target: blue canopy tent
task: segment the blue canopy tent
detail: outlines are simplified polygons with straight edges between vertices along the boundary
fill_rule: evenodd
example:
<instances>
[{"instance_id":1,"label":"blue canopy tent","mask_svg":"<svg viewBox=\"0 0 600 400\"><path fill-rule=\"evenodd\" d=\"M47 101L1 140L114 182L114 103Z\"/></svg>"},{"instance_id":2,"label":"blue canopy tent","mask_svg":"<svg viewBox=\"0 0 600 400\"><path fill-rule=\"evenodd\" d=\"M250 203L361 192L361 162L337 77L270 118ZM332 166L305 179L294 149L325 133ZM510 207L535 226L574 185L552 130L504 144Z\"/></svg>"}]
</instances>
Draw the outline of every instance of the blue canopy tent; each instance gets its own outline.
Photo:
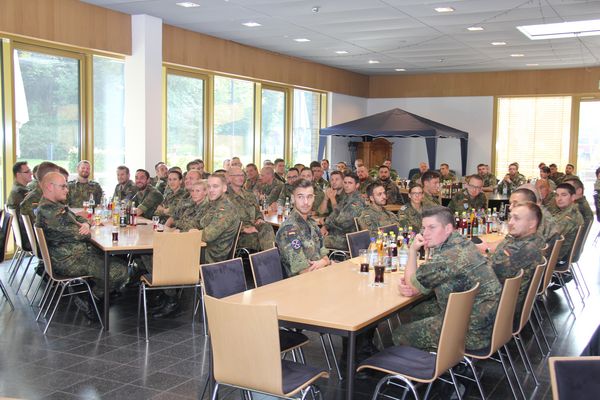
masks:
<instances>
[{"instance_id":1,"label":"blue canopy tent","mask_svg":"<svg viewBox=\"0 0 600 400\"><path fill-rule=\"evenodd\" d=\"M408 112L401 109L397 108L326 128L320 129L319 148L319 158L322 160L327 136L358 137L368 138L389 137L402 137L425 138L429 165L433 166L437 165L436 161L437 143L437 138L454 138L460 140L462 176L466 175L468 143L468 133Z\"/></svg>"}]
</instances>

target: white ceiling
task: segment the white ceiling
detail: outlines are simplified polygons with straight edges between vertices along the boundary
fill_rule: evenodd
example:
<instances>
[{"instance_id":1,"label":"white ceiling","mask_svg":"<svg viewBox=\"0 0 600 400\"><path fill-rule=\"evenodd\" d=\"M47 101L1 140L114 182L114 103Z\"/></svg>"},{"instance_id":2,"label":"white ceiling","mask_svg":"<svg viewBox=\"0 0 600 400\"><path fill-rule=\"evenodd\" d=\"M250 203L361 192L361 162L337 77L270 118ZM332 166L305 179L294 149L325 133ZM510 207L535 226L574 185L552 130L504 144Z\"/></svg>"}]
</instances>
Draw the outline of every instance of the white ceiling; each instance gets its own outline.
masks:
<instances>
[{"instance_id":1,"label":"white ceiling","mask_svg":"<svg viewBox=\"0 0 600 400\"><path fill-rule=\"evenodd\" d=\"M162 19L165 23L186 29L368 75L383 74L407 74L437 72L464 72L581 67L600 65L600 36L577 38L532 41L517 30L515 26L581 20L600 19L600 0L316 0L191 0L201 5L195 8L183 8L176 5L180 0L85 0L83 1L129 14L148 14ZM456 10L451 13L437 13L433 7L450 6ZM259 22L262 26L250 29L241 24L250 21ZM466 30L471 26L481 26L485 30L473 32ZM310 42L302 43L294 42L294 38L309 38ZM506 42L506 46L492 46L491 42ZM379 60L379 64L369 64L368 60ZM395 68L405 68L407 72L396 72ZM341 50L349 52L342 55L334 53ZM312 12L313 7L319 7L319 12ZM510 54L525 54L522 58Z\"/></svg>"}]
</instances>

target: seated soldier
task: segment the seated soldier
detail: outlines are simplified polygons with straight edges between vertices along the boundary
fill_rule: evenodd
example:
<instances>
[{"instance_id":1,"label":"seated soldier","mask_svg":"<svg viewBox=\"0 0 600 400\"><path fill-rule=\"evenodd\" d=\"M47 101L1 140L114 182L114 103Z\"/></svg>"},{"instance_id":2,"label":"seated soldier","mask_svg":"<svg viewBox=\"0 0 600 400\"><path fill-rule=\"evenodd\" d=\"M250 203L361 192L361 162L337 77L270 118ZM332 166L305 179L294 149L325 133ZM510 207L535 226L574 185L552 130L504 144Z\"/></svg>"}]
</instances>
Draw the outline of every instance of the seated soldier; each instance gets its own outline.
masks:
<instances>
[{"instance_id":1,"label":"seated soldier","mask_svg":"<svg viewBox=\"0 0 600 400\"><path fill-rule=\"evenodd\" d=\"M556 204L560 211L554 216L559 228L560 232L565 238L559 254L559 262L564 263L568 262L569 255L574 244L578 228L584 224L583 218L575 202L576 192L574 187L568 183L562 183L557 185L556 194Z\"/></svg>"},{"instance_id":2,"label":"seated soldier","mask_svg":"<svg viewBox=\"0 0 600 400\"><path fill-rule=\"evenodd\" d=\"M401 197L399 189L395 182L391 179L390 174L390 169L385 165L381 165L378 170L378 177L376 182L384 186L386 191L387 200L389 204L398 204L403 203L403 198Z\"/></svg>"},{"instance_id":3,"label":"seated soldier","mask_svg":"<svg viewBox=\"0 0 600 400\"><path fill-rule=\"evenodd\" d=\"M201 181L201 173L197 170L192 169L185 174L184 182L185 190L183 195L182 193L182 198L178 201L176 205L172 206L170 210L170 216L165 223L165 226L170 227L174 227L176 220L182 219L184 214L188 208L194 207L194 202L191 196L191 192L195 183Z\"/></svg>"},{"instance_id":4,"label":"seated soldier","mask_svg":"<svg viewBox=\"0 0 600 400\"><path fill-rule=\"evenodd\" d=\"M333 211L343 199L345 195L343 187L343 174L339 171L333 171L330 176L329 187L324 191L325 195L321 204L318 211L319 215L326 217L333 212ZM324 218L321 219L321 225L324 221Z\"/></svg>"},{"instance_id":5,"label":"seated soldier","mask_svg":"<svg viewBox=\"0 0 600 400\"><path fill-rule=\"evenodd\" d=\"M75 208L80 208L83 206L83 202L88 202L91 194L96 205L100 204L101 202L103 192L102 188L98 182L89 179L91 168L89 161L85 160L81 160L77 166L78 177L74 180L69 182L68 206Z\"/></svg>"},{"instance_id":6,"label":"seated soldier","mask_svg":"<svg viewBox=\"0 0 600 400\"><path fill-rule=\"evenodd\" d=\"M161 223L165 223L179 203L185 196L187 192L182 186L183 177L180 171L174 169L170 169L167 176L167 180L168 190L164 190L164 198L162 203L157 207L155 214L159 216Z\"/></svg>"},{"instance_id":7,"label":"seated soldier","mask_svg":"<svg viewBox=\"0 0 600 400\"><path fill-rule=\"evenodd\" d=\"M135 184L138 190L132 197L131 200L137 202L137 215L147 219L151 219L157 208L163 201L163 195L153 186L149 184L150 180L150 176L149 172L143 169L137 169L135 176Z\"/></svg>"},{"instance_id":8,"label":"seated soldier","mask_svg":"<svg viewBox=\"0 0 600 400\"><path fill-rule=\"evenodd\" d=\"M447 207L453 212L457 212L460 214L465 211L473 209L478 210L482 209L487 209L488 204L488 200L486 196L482 191L483 187L483 179L478 175L472 175L467 178L466 188L454 195Z\"/></svg>"},{"instance_id":9,"label":"seated soldier","mask_svg":"<svg viewBox=\"0 0 600 400\"><path fill-rule=\"evenodd\" d=\"M325 198L325 195L323 191L319 186L314 180L314 176L312 170L309 168L303 168L300 174L300 178L308 180L312 182L315 189L314 192L315 200L313 204L313 212L318 213L320 205L321 205Z\"/></svg>"},{"instance_id":10,"label":"seated soldier","mask_svg":"<svg viewBox=\"0 0 600 400\"><path fill-rule=\"evenodd\" d=\"M413 183L411 182L409 186L409 203L401 207L398 212L398 222L400 227L406 232L412 231L413 232L419 232L422 225L422 216L423 208L422 201L424 193L422 185L418 183Z\"/></svg>"},{"instance_id":11,"label":"seated soldier","mask_svg":"<svg viewBox=\"0 0 600 400\"><path fill-rule=\"evenodd\" d=\"M424 196L422 201L424 210L425 209L441 205L441 201L439 196L440 190L440 181L439 174L435 171L429 170L422 174L421 183L423 187Z\"/></svg>"},{"instance_id":12,"label":"seated soldier","mask_svg":"<svg viewBox=\"0 0 600 400\"><path fill-rule=\"evenodd\" d=\"M90 226L86 219L76 215L66 206L68 187L64 176L56 172L48 172L42 180L41 185L43 197L39 205L36 220L36 226L43 228L54 272L68 277L89 275L93 277L92 291L99 300L107 295L104 291L104 254L90 243ZM125 261L117 257L110 257L110 290L121 290L127 279L127 265ZM75 301L76 305L81 309L86 317L92 319L96 317L94 309L86 296L77 297Z\"/></svg>"},{"instance_id":13,"label":"seated soldier","mask_svg":"<svg viewBox=\"0 0 600 400\"><path fill-rule=\"evenodd\" d=\"M385 188L382 184L375 182L370 185L367 189L367 194L370 201L369 205L363 210L358 218L358 223L361 230L368 229L371 237L377 237L379 227L395 224L398 225L398 218L394 213L385 209L387 202L387 198Z\"/></svg>"},{"instance_id":14,"label":"seated soldier","mask_svg":"<svg viewBox=\"0 0 600 400\"><path fill-rule=\"evenodd\" d=\"M274 234L273 227L264 220L263 215L260 211L256 198L252 192L243 189L244 179L243 171L239 167L231 166L227 173L227 180L229 184L227 192L227 197L234 205L239 218L242 222L242 231L239 238L238 246L244 248L261 251L269 249L273 247L274 239Z\"/></svg>"},{"instance_id":15,"label":"seated soldier","mask_svg":"<svg viewBox=\"0 0 600 400\"><path fill-rule=\"evenodd\" d=\"M454 231L454 216L446 207L434 207L423 211L423 234L417 234L410 249L404 277L399 285L400 293L404 296L428 295L435 294L434 298L425 301L407 311L412 321L395 329L393 337L396 344L410 345L425 350L436 349L438 342L443 318L449 295L454 292L460 292L472 289L476 284L480 284L479 291L474 302L465 347L470 350L484 349L489 346L496 312L501 291L501 286L493 270L484 256L480 254L475 245ZM431 258L417 268L418 251L424 246L430 249Z\"/></svg>"},{"instance_id":16,"label":"seated soldier","mask_svg":"<svg viewBox=\"0 0 600 400\"><path fill-rule=\"evenodd\" d=\"M275 174L273 168L269 166L264 166L261 170L259 177L259 181L254 190L254 192L258 199L268 206L274 203L276 203L283 188L284 184L279 180L275 178Z\"/></svg>"},{"instance_id":17,"label":"seated soldier","mask_svg":"<svg viewBox=\"0 0 600 400\"><path fill-rule=\"evenodd\" d=\"M354 218L359 216L366 205L358 190L359 183L356 174L350 173L344 177L343 184L346 196L334 211L325 219L325 222L321 229L321 233L325 236L325 246L330 249L347 250L348 248L346 234L356 231Z\"/></svg>"},{"instance_id":18,"label":"seated soldier","mask_svg":"<svg viewBox=\"0 0 600 400\"><path fill-rule=\"evenodd\" d=\"M497 185L497 179L494 175L489 172L489 166L485 164L478 164L477 168L478 174L482 179L484 185L483 192L492 192L496 189Z\"/></svg>"},{"instance_id":19,"label":"seated soldier","mask_svg":"<svg viewBox=\"0 0 600 400\"><path fill-rule=\"evenodd\" d=\"M584 195L584 185L582 181L577 178L570 178L566 175L562 183L569 183L574 187L576 192L574 198L575 203L577 207L583 218L586 227L593 223L594 215L592 210L587 200Z\"/></svg>"}]
</instances>

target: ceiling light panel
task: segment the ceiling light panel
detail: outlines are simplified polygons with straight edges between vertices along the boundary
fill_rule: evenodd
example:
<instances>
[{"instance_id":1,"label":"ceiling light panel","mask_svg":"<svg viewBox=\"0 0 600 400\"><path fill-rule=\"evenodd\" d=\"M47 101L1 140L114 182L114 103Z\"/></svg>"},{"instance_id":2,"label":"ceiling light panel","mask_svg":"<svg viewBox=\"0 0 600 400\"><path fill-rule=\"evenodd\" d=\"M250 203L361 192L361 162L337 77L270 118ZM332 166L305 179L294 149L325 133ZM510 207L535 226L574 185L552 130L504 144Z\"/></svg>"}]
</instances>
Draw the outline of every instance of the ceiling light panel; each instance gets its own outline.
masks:
<instances>
[{"instance_id":1,"label":"ceiling light panel","mask_svg":"<svg viewBox=\"0 0 600 400\"><path fill-rule=\"evenodd\" d=\"M600 35L600 19L595 20L588 20L556 23L521 26L517 26L517 29L532 40L557 39Z\"/></svg>"}]
</instances>

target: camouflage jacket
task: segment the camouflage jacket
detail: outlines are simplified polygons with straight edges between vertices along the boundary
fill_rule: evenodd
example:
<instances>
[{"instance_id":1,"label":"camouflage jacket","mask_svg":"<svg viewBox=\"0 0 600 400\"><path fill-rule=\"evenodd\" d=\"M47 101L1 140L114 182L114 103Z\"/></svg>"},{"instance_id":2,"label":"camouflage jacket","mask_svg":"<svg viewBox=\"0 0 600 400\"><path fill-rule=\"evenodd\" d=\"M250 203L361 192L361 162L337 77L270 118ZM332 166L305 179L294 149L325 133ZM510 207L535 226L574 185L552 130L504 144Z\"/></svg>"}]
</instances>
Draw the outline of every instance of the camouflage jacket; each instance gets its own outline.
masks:
<instances>
[{"instance_id":1,"label":"camouflage jacket","mask_svg":"<svg viewBox=\"0 0 600 400\"><path fill-rule=\"evenodd\" d=\"M471 314L469 328L466 339L466 348L472 350L485 348L489 346L499 299L502 288L493 270L485 257L481 254L473 243L454 232L450 235L446 241L436 248L430 249L432 254L431 259L417 268L416 273L411 279L411 283L420 291L425 294L434 292L441 312L445 311L450 293L469 290L479 283L479 292L476 296Z\"/></svg>"},{"instance_id":2,"label":"camouflage jacket","mask_svg":"<svg viewBox=\"0 0 600 400\"><path fill-rule=\"evenodd\" d=\"M28 215L32 218L35 218L34 210L38 207L38 204L42 198L43 193L39 186L28 193L23 200L20 205L20 211L22 215Z\"/></svg>"},{"instance_id":3,"label":"camouflage jacket","mask_svg":"<svg viewBox=\"0 0 600 400\"><path fill-rule=\"evenodd\" d=\"M508 235L496 248L490 259L491 265L501 284L507 279L516 276L522 268L524 272L520 288L517 303L517 315L519 315L532 277L535 270L536 266L542 262L542 249L545 244L540 236L533 234L525 237L518 238Z\"/></svg>"},{"instance_id":4,"label":"camouflage jacket","mask_svg":"<svg viewBox=\"0 0 600 400\"><path fill-rule=\"evenodd\" d=\"M243 186L244 190L246 190L252 192L257 186L259 182L259 180L257 176L255 180L246 179Z\"/></svg>"},{"instance_id":5,"label":"camouflage jacket","mask_svg":"<svg viewBox=\"0 0 600 400\"><path fill-rule=\"evenodd\" d=\"M29 189L25 186L15 182L7 199L6 204L8 208L13 209L19 212L20 208L20 205L25 198L29 192Z\"/></svg>"},{"instance_id":6,"label":"camouflage jacket","mask_svg":"<svg viewBox=\"0 0 600 400\"><path fill-rule=\"evenodd\" d=\"M514 179L512 177L510 183L506 182L503 178L499 183L497 188L499 193L503 193L505 186L507 189L509 194L516 190L518 187L528 182L527 181L525 177L525 176L519 173L518 172Z\"/></svg>"},{"instance_id":7,"label":"camouflage jacket","mask_svg":"<svg viewBox=\"0 0 600 400\"><path fill-rule=\"evenodd\" d=\"M208 206L208 199L205 198L203 201L198 204L192 201L189 202L187 207L181 209L178 218L174 219L174 227L179 230L183 232L187 232L191 229L200 229L200 220L206 210Z\"/></svg>"},{"instance_id":8,"label":"camouflage jacket","mask_svg":"<svg viewBox=\"0 0 600 400\"><path fill-rule=\"evenodd\" d=\"M164 194L164 198L162 203L163 207L169 209L169 215L171 215L175 209L182 199L186 197L189 193L181 186L175 193L171 190Z\"/></svg>"},{"instance_id":9,"label":"camouflage jacket","mask_svg":"<svg viewBox=\"0 0 600 400\"><path fill-rule=\"evenodd\" d=\"M69 207L80 208L83 206L83 201L88 202L91 194L92 194L96 205L100 204L102 197L103 191L99 183L91 180L86 183L80 183L76 178L75 180L68 182L69 191L67 199L67 203Z\"/></svg>"},{"instance_id":10,"label":"camouflage jacket","mask_svg":"<svg viewBox=\"0 0 600 400\"><path fill-rule=\"evenodd\" d=\"M204 213L201 217L199 223L199 227L203 232L202 237L203 241L207 243L205 250L205 258L206 262L211 263L222 261L227 259L231 250L235 244L235 241L239 227L240 220L233 204L227 197L227 195L222 195L219 199L209 202Z\"/></svg>"},{"instance_id":11,"label":"camouflage jacket","mask_svg":"<svg viewBox=\"0 0 600 400\"><path fill-rule=\"evenodd\" d=\"M34 179L28 183L27 186L26 186L29 191L32 191L38 188L39 186L39 182L35 179Z\"/></svg>"},{"instance_id":12,"label":"camouflage jacket","mask_svg":"<svg viewBox=\"0 0 600 400\"><path fill-rule=\"evenodd\" d=\"M498 182L496 176L490 173L489 173L482 176L480 175L483 181L483 187L496 187Z\"/></svg>"},{"instance_id":13,"label":"camouflage jacket","mask_svg":"<svg viewBox=\"0 0 600 400\"><path fill-rule=\"evenodd\" d=\"M320 178L314 182L317 187L319 187L320 190L323 191L330 186L329 182L322 177Z\"/></svg>"},{"instance_id":14,"label":"camouflage jacket","mask_svg":"<svg viewBox=\"0 0 600 400\"><path fill-rule=\"evenodd\" d=\"M152 177L150 184L156 188L161 194L164 194L166 188L168 187L167 182L167 178L162 178L154 177L153 179Z\"/></svg>"},{"instance_id":15,"label":"camouflage jacket","mask_svg":"<svg viewBox=\"0 0 600 400\"><path fill-rule=\"evenodd\" d=\"M376 237L378 232L378 228L384 226L395 224L398 225L398 218L394 213L372 203L363 210L358 218L358 223L361 230L367 229L372 237Z\"/></svg>"},{"instance_id":16,"label":"camouflage jacket","mask_svg":"<svg viewBox=\"0 0 600 400\"><path fill-rule=\"evenodd\" d=\"M555 242L559 237L561 233L559 227L551 213L544 207L541 207L542 213L542 219L538 227L537 233L548 246L547 255L550 254Z\"/></svg>"},{"instance_id":17,"label":"camouflage jacket","mask_svg":"<svg viewBox=\"0 0 600 400\"><path fill-rule=\"evenodd\" d=\"M594 184L594 189L595 191L600 192L600 179L597 179Z\"/></svg>"},{"instance_id":18,"label":"camouflage jacket","mask_svg":"<svg viewBox=\"0 0 600 400\"><path fill-rule=\"evenodd\" d=\"M151 219L155 212L157 207L162 203L164 199L162 194L154 187L148 184L145 189L136 193L131 199L137 203L137 208L142 211L142 215L144 218Z\"/></svg>"},{"instance_id":19,"label":"camouflage jacket","mask_svg":"<svg viewBox=\"0 0 600 400\"><path fill-rule=\"evenodd\" d=\"M243 228L255 226L255 220L263 218L255 197L252 192L242 189L237 194L229 185L227 192L228 197L235 207L235 209L242 224Z\"/></svg>"},{"instance_id":20,"label":"camouflage jacket","mask_svg":"<svg viewBox=\"0 0 600 400\"><path fill-rule=\"evenodd\" d=\"M565 174L561 172L558 172L554 174L550 174L548 177L548 179L552 180L556 185L560 184L563 181Z\"/></svg>"},{"instance_id":21,"label":"camouflage jacket","mask_svg":"<svg viewBox=\"0 0 600 400\"><path fill-rule=\"evenodd\" d=\"M355 231L355 225L354 218L359 216L362 211L366 206L366 205L359 192L356 191L351 194L346 196L338 206L325 220L325 225L329 232L329 234L336 235L343 235Z\"/></svg>"},{"instance_id":22,"label":"camouflage jacket","mask_svg":"<svg viewBox=\"0 0 600 400\"><path fill-rule=\"evenodd\" d=\"M431 208L437 206L441 206L441 200L440 200L439 196L435 196L435 197L430 194L426 192L424 192L422 201L422 205L423 209Z\"/></svg>"},{"instance_id":23,"label":"camouflage jacket","mask_svg":"<svg viewBox=\"0 0 600 400\"><path fill-rule=\"evenodd\" d=\"M410 179L412 183L422 183L421 180L421 176L423 175L419 172L417 172Z\"/></svg>"},{"instance_id":24,"label":"camouflage jacket","mask_svg":"<svg viewBox=\"0 0 600 400\"><path fill-rule=\"evenodd\" d=\"M343 200L346 196L345 192L341 189L340 192L336 194L335 199L336 197L336 205L340 206L339 205ZM332 200L327 199L327 209L323 216L326 216L332 213L334 209L333 205L331 201Z\"/></svg>"},{"instance_id":25,"label":"camouflage jacket","mask_svg":"<svg viewBox=\"0 0 600 400\"><path fill-rule=\"evenodd\" d=\"M578 205L578 209L581 214L586 225L593 223L594 217L593 211L592 210L588 202L585 197L585 195L574 202Z\"/></svg>"},{"instance_id":26,"label":"camouflage jacket","mask_svg":"<svg viewBox=\"0 0 600 400\"><path fill-rule=\"evenodd\" d=\"M309 267L309 262L318 260L327 255L328 251L324 246L323 237L318 226L314 220L310 219L306 220L294 209L285 221L281 225L276 235L276 242L279 249L283 268L287 276L294 276Z\"/></svg>"},{"instance_id":27,"label":"camouflage jacket","mask_svg":"<svg viewBox=\"0 0 600 400\"><path fill-rule=\"evenodd\" d=\"M318 213L319 208L321 204L325 198L325 194L324 191L319 188L319 186L314 183L313 182L314 196L314 200L312 210L314 213Z\"/></svg>"},{"instance_id":28,"label":"camouflage jacket","mask_svg":"<svg viewBox=\"0 0 600 400\"><path fill-rule=\"evenodd\" d=\"M407 233L412 225L412 231L417 232L421 231L422 223L422 218L421 214L422 210L420 211L413 207L412 203L408 203L408 204L401 207L398 212L398 220L399 226L403 228Z\"/></svg>"},{"instance_id":29,"label":"camouflage jacket","mask_svg":"<svg viewBox=\"0 0 600 400\"><path fill-rule=\"evenodd\" d=\"M270 205L273 203L278 201L281 192L284 186L284 184L280 181L276 179L273 179L272 183L267 185L268 184L263 184L259 182L256 186L254 190L258 192L259 197L263 197L267 200L267 204Z\"/></svg>"},{"instance_id":30,"label":"camouflage jacket","mask_svg":"<svg viewBox=\"0 0 600 400\"><path fill-rule=\"evenodd\" d=\"M284 205L287 198L288 199L289 198L291 202L292 190L292 185L285 183L282 188L279 195L277 202L282 205ZM315 194L315 202L316 200L316 192Z\"/></svg>"},{"instance_id":31,"label":"camouflage jacket","mask_svg":"<svg viewBox=\"0 0 600 400\"><path fill-rule=\"evenodd\" d=\"M542 198L542 206L546 207L552 214L556 214L559 210L555 203L555 194L554 192L550 192L543 200Z\"/></svg>"},{"instance_id":32,"label":"camouflage jacket","mask_svg":"<svg viewBox=\"0 0 600 400\"><path fill-rule=\"evenodd\" d=\"M401 195L400 196L400 191L398 187L395 182L390 179L384 181L378 178L375 182L381 184L385 187L385 191L387 196L387 204L403 204L403 199Z\"/></svg>"},{"instance_id":33,"label":"camouflage jacket","mask_svg":"<svg viewBox=\"0 0 600 400\"><path fill-rule=\"evenodd\" d=\"M121 200L128 200L132 198L138 190L133 181L129 180L124 184L117 184L114 191L113 198L117 198Z\"/></svg>"},{"instance_id":34,"label":"camouflage jacket","mask_svg":"<svg viewBox=\"0 0 600 400\"><path fill-rule=\"evenodd\" d=\"M466 189L464 189L453 196L448 206L453 213L456 212L463 213L461 212L466 211L472 209L480 210L482 208L487 209L488 204L488 200L485 194L481 191L475 198L471 198L471 197Z\"/></svg>"},{"instance_id":35,"label":"camouflage jacket","mask_svg":"<svg viewBox=\"0 0 600 400\"><path fill-rule=\"evenodd\" d=\"M448 175L444 176L440 174L440 182L445 182L441 184L451 184L455 182L456 182L457 178L456 177L453 173L449 172Z\"/></svg>"},{"instance_id":36,"label":"camouflage jacket","mask_svg":"<svg viewBox=\"0 0 600 400\"><path fill-rule=\"evenodd\" d=\"M584 224L584 220L575 203L566 208L559 211L559 213L554 216L560 230L560 232L565 238L559 254L559 260L564 261L568 261L568 258L576 237L579 226Z\"/></svg>"},{"instance_id":37,"label":"camouflage jacket","mask_svg":"<svg viewBox=\"0 0 600 400\"><path fill-rule=\"evenodd\" d=\"M374 182L376 181L372 178L370 177L366 177L368 178L361 182L358 190L363 195L367 193L367 190L368 186Z\"/></svg>"}]
</instances>

